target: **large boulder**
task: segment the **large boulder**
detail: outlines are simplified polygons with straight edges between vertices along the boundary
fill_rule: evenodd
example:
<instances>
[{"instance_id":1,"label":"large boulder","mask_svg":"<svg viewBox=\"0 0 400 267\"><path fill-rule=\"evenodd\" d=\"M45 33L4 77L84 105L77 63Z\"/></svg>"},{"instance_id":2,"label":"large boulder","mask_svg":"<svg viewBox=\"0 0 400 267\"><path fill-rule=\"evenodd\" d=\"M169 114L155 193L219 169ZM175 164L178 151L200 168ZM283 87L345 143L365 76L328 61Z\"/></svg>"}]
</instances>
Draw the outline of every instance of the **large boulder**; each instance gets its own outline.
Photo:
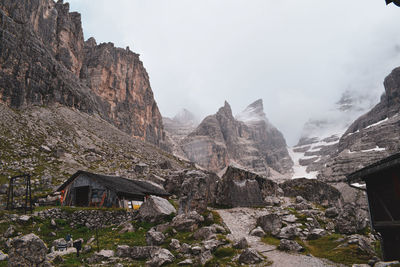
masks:
<instances>
[{"instance_id":1,"label":"large boulder","mask_svg":"<svg viewBox=\"0 0 400 267\"><path fill-rule=\"evenodd\" d=\"M260 262L263 261L262 255L261 257L256 250L252 248L247 248L239 257L239 263L244 264L255 264Z\"/></svg>"},{"instance_id":2,"label":"large boulder","mask_svg":"<svg viewBox=\"0 0 400 267\"><path fill-rule=\"evenodd\" d=\"M232 207L248 207L265 206L264 198L258 182L256 178L260 178L259 176L253 173L235 167L229 166L218 185L216 204L223 206Z\"/></svg>"},{"instance_id":3,"label":"large boulder","mask_svg":"<svg viewBox=\"0 0 400 267\"><path fill-rule=\"evenodd\" d=\"M212 255L210 250L205 250L205 251L201 253L199 257L200 261L200 262L203 266L209 261L213 258L213 255Z\"/></svg>"},{"instance_id":4,"label":"large boulder","mask_svg":"<svg viewBox=\"0 0 400 267\"><path fill-rule=\"evenodd\" d=\"M266 214L268 215L260 216L257 220L257 225L259 226L267 233L274 235L274 236L278 234L282 226L282 220L280 216L276 214Z\"/></svg>"},{"instance_id":5,"label":"large boulder","mask_svg":"<svg viewBox=\"0 0 400 267\"><path fill-rule=\"evenodd\" d=\"M294 239L300 235L299 229L294 225L290 225L282 228L277 236L282 239Z\"/></svg>"},{"instance_id":6,"label":"large boulder","mask_svg":"<svg viewBox=\"0 0 400 267\"><path fill-rule=\"evenodd\" d=\"M148 222L156 223L160 222L164 220L169 216L174 213L176 213L176 210L172 204L167 200L163 198L155 196L151 196L146 199L146 200L140 207L138 216L140 220Z\"/></svg>"},{"instance_id":7,"label":"large boulder","mask_svg":"<svg viewBox=\"0 0 400 267\"><path fill-rule=\"evenodd\" d=\"M187 213L191 211L196 211L200 213L206 211L208 205L216 204L215 203L217 184L219 178L216 174L212 173L206 173L202 171L197 170L194 170L186 172L184 182L180 185L181 189L181 196L179 200L179 214L183 213Z\"/></svg>"},{"instance_id":8,"label":"large boulder","mask_svg":"<svg viewBox=\"0 0 400 267\"><path fill-rule=\"evenodd\" d=\"M335 207L331 207L327 209L326 208L325 215L326 217L330 218L334 218L338 216L339 214L338 209Z\"/></svg>"},{"instance_id":9,"label":"large boulder","mask_svg":"<svg viewBox=\"0 0 400 267\"><path fill-rule=\"evenodd\" d=\"M9 251L9 255L8 266L12 267L25 266L36 266L40 267L49 265L47 261L47 247L43 241L39 237L32 233L30 234L15 238L11 240L11 247Z\"/></svg>"},{"instance_id":10,"label":"large boulder","mask_svg":"<svg viewBox=\"0 0 400 267\"><path fill-rule=\"evenodd\" d=\"M7 229L3 235L5 238L9 238L13 236L15 233L15 227L12 225L10 225Z\"/></svg>"},{"instance_id":11,"label":"large boulder","mask_svg":"<svg viewBox=\"0 0 400 267\"><path fill-rule=\"evenodd\" d=\"M249 234L252 236L264 237L266 234L263 229L259 226L255 228L256 229L251 230Z\"/></svg>"},{"instance_id":12,"label":"large boulder","mask_svg":"<svg viewBox=\"0 0 400 267\"><path fill-rule=\"evenodd\" d=\"M169 243L169 248L171 248L173 250L179 250L181 248L181 244L180 244L179 240L175 239L172 238L170 244Z\"/></svg>"},{"instance_id":13,"label":"large boulder","mask_svg":"<svg viewBox=\"0 0 400 267\"><path fill-rule=\"evenodd\" d=\"M4 261L8 259L8 255L4 253L4 252L0 250L0 261Z\"/></svg>"},{"instance_id":14,"label":"large boulder","mask_svg":"<svg viewBox=\"0 0 400 267\"><path fill-rule=\"evenodd\" d=\"M373 242L374 241L368 238L368 237L357 234L349 236L349 240L346 242L349 244L353 244L357 245L358 249L364 252L369 255L375 255L376 253L374 249Z\"/></svg>"},{"instance_id":15,"label":"large boulder","mask_svg":"<svg viewBox=\"0 0 400 267\"><path fill-rule=\"evenodd\" d=\"M88 259L88 263L91 264L97 263L103 261L107 261L111 258L114 257L114 253L115 254L113 250L104 250L104 249L98 252L96 252L89 258Z\"/></svg>"},{"instance_id":16,"label":"large boulder","mask_svg":"<svg viewBox=\"0 0 400 267\"><path fill-rule=\"evenodd\" d=\"M175 259L174 255L168 250L163 248L159 248L158 250L154 250L151 254L151 260L146 262L147 265L151 267L157 267L161 266L165 264L172 263Z\"/></svg>"},{"instance_id":17,"label":"large boulder","mask_svg":"<svg viewBox=\"0 0 400 267\"><path fill-rule=\"evenodd\" d=\"M343 202L341 194L337 189L330 185L326 183L313 179L299 178L301 179L294 179L286 181L280 185L286 197L295 197L300 196L309 201L317 203L328 206L328 205L341 206Z\"/></svg>"},{"instance_id":18,"label":"large boulder","mask_svg":"<svg viewBox=\"0 0 400 267\"><path fill-rule=\"evenodd\" d=\"M304 248L295 241L293 240L283 239L279 241L281 242L280 243L278 247L280 250L287 251L300 252L304 250Z\"/></svg>"},{"instance_id":19,"label":"large boulder","mask_svg":"<svg viewBox=\"0 0 400 267\"><path fill-rule=\"evenodd\" d=\"M151 246L155 246L160 245L164 242L165 238L165 235L161 232L156 231L153 229L152 229L146 233L146 241L147 245Z\"/></svg>"},{"instance_id":20,"label":"large boulder","mask_svg":"<svg viewBox=\"0 0 400 267\"><path fill-rule=\"evenodd\" d=\"M195 211L193 211L186 214L181 214L174 217L171 223L171 226L175 228L179 231L192 231L192 232L198 229L199 224L204 221L204 217L200 215Z\"/></svg>"},{"instance_id":21,"label":"large boulder","mask_svg":"<svg viewBox=\"0 0 400 267\"><path fill-rule=\"evenodd\" d=\"M308 240L313 240L318 239L325 235L326 235L326 233L324 229L320 229L316 228L316 229L311 230L307 237Z\"/></svg>"},{"instance_id":22,"label":"large boulder","mask_svg":"<svg viewBox=\"0 0 400 267\"><path fill-rule=\"evenodd\" d=\"M130 247L126 245L119 245L117 246L116 255L118 257L126 258L139 259L147 259L151 257L152 252L153 252L159 249L158 248L153 246L136 246Z\"/></svg>"},{"instance_id":23,"label":"large boulder","mask_svg":"<svg viewBox=\"0 0 400 267\"><path fill-rule=\"evenodd\" d=\"M198 240L205 240L210 238L211 236L215 235L217 231L215 227L211 226L207 226L199 229L193 234L193 237Z\"/></svg>"},{"instance_id":24,"label":"large boulder","mask_svg":"<svg viewBox=\"0 0 400 267\"><path fill-rule=\"evenodd\" d=\"M336 231L342 234L354 234L362 230L368 226L366 211L359 208L349 203L347 203L341 210L338 217L335 220L335 227Z\"/></svg>"},{"instance_id":25,"label":"large boulder","mask_svg":"<svg viewBox=\"0 0 400 267\"><path fill-rule=\"evenodd\" d=\"M211 251L215 251L218 247L225 244L223 241L220 241L216 239L210 239L202 242L205 250Z\"/></svg>"},{"instance_id":26,"label":"large boulder","mask_svg":"<svg viewBox=\"0 0 400 267\"><path fill-rule=\"evenodd\" d=\"M244 249L248 247L249 245L247 239L244 237L242 238L238 241L235 243L234 243L233 247L237 249Z\"/></svg>"},{"instance_id":27,"label":"large boulder","mask_svg":"<svg viewBox=\"0 0 400 267\"><path fill-rule=\"evenodd\" d=\"M131 222L125 222L120 225L120 226L122 229L118 232L121 234L129 232L134 232L135 230L135 229L132 224Z\"/></svg>"}]
</instances>

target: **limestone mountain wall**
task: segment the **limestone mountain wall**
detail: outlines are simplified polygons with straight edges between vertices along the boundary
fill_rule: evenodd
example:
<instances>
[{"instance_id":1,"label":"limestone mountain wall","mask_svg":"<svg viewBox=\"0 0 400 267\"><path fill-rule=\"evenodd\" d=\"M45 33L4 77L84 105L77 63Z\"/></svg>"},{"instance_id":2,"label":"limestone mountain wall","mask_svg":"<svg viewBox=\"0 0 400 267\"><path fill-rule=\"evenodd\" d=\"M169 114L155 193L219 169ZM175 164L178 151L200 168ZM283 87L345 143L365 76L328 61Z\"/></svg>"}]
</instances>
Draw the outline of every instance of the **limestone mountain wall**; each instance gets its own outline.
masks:
<instances>
[{"instance_id":1,"label":"limestone mountain wall","mask_svg":"<svg viewBox=\"0 0 400 267\"><path fill-rule=\"evenodd\" d=\"M80 14L76 12L69 12L69 4L62 1L44 0L18 1L10 0L0 0L0 102L17 109L32 105L44 106L59 103L91 114L95 113L129 134L157 145L162 145L165 139L161 115L155 102L147 73L138 55L127 49L116 48L112 43L97 45L93 37L84 43Z\"/></svg>"},{"instance_id":2,"label":"limestone mountain wall","mask_svg":"<svg viewBox=\"0 0 400 267\"><path fill-rule=\"evenodd\" d=\"M215 172L219 172L231 164L235 165L265 176L281 175L290 172L293 163L288 154L286 142L282 134L273 126L268 122L263 111L262 101L258 100L248 107L245 112L245 116L239 116L237 120L233 115L230 106L226 101L224 107L220 108L216 114L206 117L195 130L182 140L181 147L183 151L188 159L207 169Z\"/></svg>"},{"instance_id":3,"label":"limestone mountain wall","mask_svg":"<svg viewBox=\"0 0 400 267\"><path fill-rule=\"evenodd\" d=\"M339 142L337 151L326 164L326 168L323 169L318 177L328 181L339 181L344 179L346 175L390 155L400 151L400 72L400 68L396 68L384 80L385 92L382 96L380 101L376 106L353 122L341 138Z\"/></svg>"}]
</instances>

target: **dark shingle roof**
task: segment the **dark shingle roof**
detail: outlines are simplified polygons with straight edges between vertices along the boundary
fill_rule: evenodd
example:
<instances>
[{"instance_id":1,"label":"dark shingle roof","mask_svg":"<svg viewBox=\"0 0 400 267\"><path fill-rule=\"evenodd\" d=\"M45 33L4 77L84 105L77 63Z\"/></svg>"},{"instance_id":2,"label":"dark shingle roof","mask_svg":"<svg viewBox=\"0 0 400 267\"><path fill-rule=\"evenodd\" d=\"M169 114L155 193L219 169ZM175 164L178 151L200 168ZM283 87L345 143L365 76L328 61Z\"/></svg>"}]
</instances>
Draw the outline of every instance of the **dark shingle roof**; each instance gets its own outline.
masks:
<instances>
[{"instance_id":1,"label":"dark shingle roof","mask_svg":"<svg viewBox=\"0 0 400 267\"><path fill-rule=\"evenodd\" d=\"M366 178L366 177L376 173L396 167L400 167L400 153L397 153L379 161L365 167L355 172L354 172L347 176L347 180L350 182L355 182Z\"/></svg>"},{"instance_id":2,"label":"dark shingle roof","mask_svg":"<svg viewBox=\"0 0 400 267\"><path fill-rule=\"evenodd\" d=\"M110 176L92 173L84 171L78 171L73 175L63 184L56 191L61 191L77 177L82 174L85 175L106 187L116 192L120 195L135 196L143 197L146 195L169 196L170 194L163 189L146 181L139 180L135 180L117 176Z\"/></svg>"}]
</instances>

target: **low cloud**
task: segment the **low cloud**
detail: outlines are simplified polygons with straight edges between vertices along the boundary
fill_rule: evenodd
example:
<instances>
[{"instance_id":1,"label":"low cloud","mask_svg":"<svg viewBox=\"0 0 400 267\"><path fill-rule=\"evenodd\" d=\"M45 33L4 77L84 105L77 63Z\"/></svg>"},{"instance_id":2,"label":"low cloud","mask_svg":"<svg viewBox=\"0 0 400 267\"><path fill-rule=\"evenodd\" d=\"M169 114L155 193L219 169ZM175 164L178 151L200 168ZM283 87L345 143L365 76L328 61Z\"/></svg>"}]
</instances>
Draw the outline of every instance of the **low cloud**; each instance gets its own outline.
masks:
<instances>
[{"instance_id":1,"label":"low cloud","mask_svg":"<svg viewBox=\"0 0 400 267\"><path fill-rule=\"evenodd\" d=\"M370 92L377 100L383 91L382 80L392 69L400 64L399 48L400 38L398 27L400 23L399 9L393 5L387 6L383 0L328 1L312 0L254 0L250 1L236 0L204 0L200 1L184 0L154 1L126 0L70 0L71 9L82 13L85 38L94 36L98 42L112 42L121 47L129 46L134 51L139 53L149 74L157 102L163 115L171 117L181 109L186 108L202 116L215 113L227 99L236 114L256 99L263 98L265 111L270 121L283 132L289 144L297 143L304 123L309 119L331 110L344 91L350 89Z\"/></svg>"}]
</instances>

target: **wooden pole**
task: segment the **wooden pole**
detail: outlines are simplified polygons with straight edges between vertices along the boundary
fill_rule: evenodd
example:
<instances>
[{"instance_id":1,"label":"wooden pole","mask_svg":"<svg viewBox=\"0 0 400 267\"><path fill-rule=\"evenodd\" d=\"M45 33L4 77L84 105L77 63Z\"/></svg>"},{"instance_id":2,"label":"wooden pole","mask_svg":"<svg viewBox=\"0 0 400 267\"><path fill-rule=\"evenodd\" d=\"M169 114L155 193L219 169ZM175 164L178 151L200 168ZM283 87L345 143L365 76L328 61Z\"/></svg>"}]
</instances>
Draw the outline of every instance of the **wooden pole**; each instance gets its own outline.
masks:
<instances>
[{"instance_id":1,"label":"wooden pole","mask_svg":"<svg viewBox=\"0 0 400 267\"><path fill-rule=\"evenodd\" d=\"M97 252L99 252L99 245L98 230L98 226L96 226L96 238L97 248Z\"/></svg>"}]
</instances>

